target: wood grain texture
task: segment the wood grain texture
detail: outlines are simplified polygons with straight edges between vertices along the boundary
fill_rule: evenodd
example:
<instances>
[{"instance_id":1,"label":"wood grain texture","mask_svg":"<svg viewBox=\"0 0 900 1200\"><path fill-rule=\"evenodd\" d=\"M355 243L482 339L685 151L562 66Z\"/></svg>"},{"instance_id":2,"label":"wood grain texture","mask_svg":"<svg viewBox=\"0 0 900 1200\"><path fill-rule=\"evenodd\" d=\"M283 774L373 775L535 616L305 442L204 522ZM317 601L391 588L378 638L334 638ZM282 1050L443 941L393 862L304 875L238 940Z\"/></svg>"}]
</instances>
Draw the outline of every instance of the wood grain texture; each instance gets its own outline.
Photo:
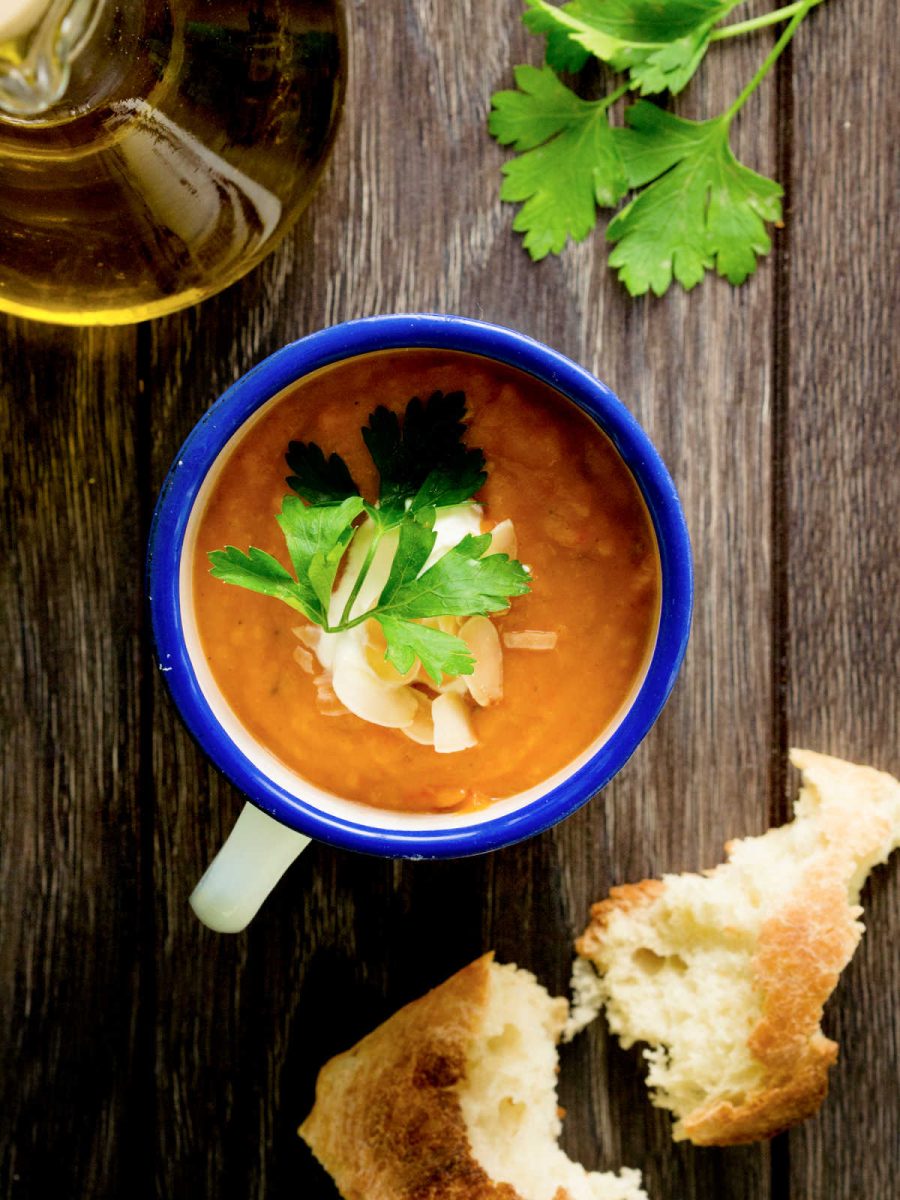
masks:
<instances>
[{"instance_id":1,"label":"wood grain texture","mask_svg":"<svg viewBox=\"0 0 900 1200\"><path fill-rule=\"evenodd\" d=\"M898 438L900 375L897 352L898 246L890 215L898 184L894 129L880 114L897 113L899 96L893 50L900 33L897 8L871 1L855 6L851 23L839 6L822 8L819 28L800 31L793 59L793 144L789 238L791 298L784 454L787 477L786 583L787 587L786 725L789 742L830 752L900 774L900 624L897 619L900 573ZM826 1011L824 1030L840 1044L840 1059L831 1074L830 1095L818 1116L790 1135L791 1195L829 1200L894 1194L900 1157L900 1037L900 965L895 948L900 919L900 873L897 862L874 872L864 893L866 935ZM841 86L835 89L839 61Z\"/></svg>"},{"instance_id":2,"label":"wood grain texture","mask_svg":"<svg viewBox=\"0 0 900 1200\"><path fill-rule=\"evenodd\" d=\"M345 113L329 169L293 236L247 279L198 308L132 330L73 332L8 320L0 353L3 647L0 839L0 1004L3 1074L0 1194L13 1199L216 1196L220 1200L333 1200L337 1193L296 1136L322 1062L486 948L533 970L554 992L566 989L574 938L592 902L615 883L718 862L724 841L784 818L793 783L783 764L788 740L897 770L897 452L896 251L890 230L891 126L872 117L894 85L888 57L900 31L889 0L823 5L799 33L794 51L743 112L734 130L740 159L789 183L789 212L774 255L741 290L711 278L689 295L631 301L609 271L600 235L534 266L511 230L514 210L496 199L504 153L484 132L490 94L540 51L518 22L519 0L368 0L347 4L352 69ZM237 815L242 800L188 738L153 666L140 599L143 548L152 501L183 438L212 400L246 369L289 340L345 318L401 310L458 312L514 326L561 349L605 379L650 431L680 488L694 545L698 597L691 647L672 701L644 744L606 792L553 832L486 858L432 864L380 861L313 846L300 858L246 934L217 937L194 920L186 897ZM844 1046L823 1114L775 1144L722 1151L672 1145L666 1118L647 1104L639 1054L622 1052L599 1023L563 1052L564 1146L589 1166L640 1165L652 1200L843 1200L890 1195L899 1137L896 1089L900 978L887 931L899 924L897 865L877 873L866 892L869 932L828 1011L828 1029ZM769 34L720 46L675 108L687 116L709 115L727 105L774 39Z\"/></svg>"},{"instance_id":3,"label":"wood grain texture","mask_svg":"<svg viewBox=\"0 0 900 1200\"><path fill-rule=\"evenodd\" d=\"M129 1187L129 1161L141 1136L129 1095L138 1052L142 958L141 891L142 818L137 783L140 769L139 650L143 533L136 482L130 356L135 334L65 333L9 321L5 327L0 420L4 468L0 482L2 598L0 697L0 1008L3 1044L0 1110L4 1131L0 1187L10 1197L67 1194L74 1179L84 1195L112 1195Z\"/></svg>"}]
</instances>

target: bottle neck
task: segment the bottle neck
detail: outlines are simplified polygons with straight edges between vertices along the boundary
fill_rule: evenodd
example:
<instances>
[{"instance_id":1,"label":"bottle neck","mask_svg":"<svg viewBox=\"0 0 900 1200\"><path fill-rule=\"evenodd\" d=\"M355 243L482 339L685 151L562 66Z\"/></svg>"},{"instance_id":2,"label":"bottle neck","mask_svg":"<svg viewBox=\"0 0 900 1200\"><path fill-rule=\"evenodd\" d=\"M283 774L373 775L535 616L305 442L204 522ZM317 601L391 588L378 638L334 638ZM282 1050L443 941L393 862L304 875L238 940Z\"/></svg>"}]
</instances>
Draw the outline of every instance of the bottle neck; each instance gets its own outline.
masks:
<instances>
[{"instance_id":1,"label":"bottle neck","mask_svg":"<svg viewBox=\"0 0 900 1200\"><path fill-rule=\"evenodd\" d=\"M24 120L42 116L63 98L70 84L73 65L96 32L108 0L12 0L12 4L0 18L0 116Z\"/></svg>"}]
</instances>

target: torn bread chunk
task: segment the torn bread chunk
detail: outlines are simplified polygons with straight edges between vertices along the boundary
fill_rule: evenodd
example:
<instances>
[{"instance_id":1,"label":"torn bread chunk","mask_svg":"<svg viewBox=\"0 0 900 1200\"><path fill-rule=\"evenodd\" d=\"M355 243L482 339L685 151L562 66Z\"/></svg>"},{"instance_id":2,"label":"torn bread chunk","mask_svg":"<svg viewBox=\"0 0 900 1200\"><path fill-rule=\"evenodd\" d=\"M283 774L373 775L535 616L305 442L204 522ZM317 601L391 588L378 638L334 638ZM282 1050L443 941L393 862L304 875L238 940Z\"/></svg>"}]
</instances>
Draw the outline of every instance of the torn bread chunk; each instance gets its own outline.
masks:
<instances>
[{"instance_id":1,"label":"torn bread chunk","mask_svg":"<svg viewBox=\"0 0 900 1200\"><path fill-rule=\"evenodd\" d=\"M646 1200L637 1170L623 1169L619 1174L591 1172L570 1161L558 1145L561 1125L556 1096L557 1056L555 1046L568 1014L566 1000L551 998L531 974L512 965L497 965L487 954L396 1014L351 1049L327 1062L318 1077L315 1106L298 1132L332 1176L344 1200L548 1200Z\"/></svg>"},{"instance_id":2,"label":"torn bread chunk","mask_svg":"<svg viewBox=\"0 0 900 1200\"><path fill-rule=\"evenodd\" d=\"M790 761L802 772L802 786L791 823L726 845L727 862L701 874L685 874L613 888L609 898L593 906L591 923L576 945L582 959L572 980L577 994L569 1033L603 1005L611 1028L625 1047L647 1042L648 1083L654 1103L674 1114L673 1136L700 1145L728 1145L768 1138L815 1113L826 1095L828 1070L837 1057L837 1045L821 1032L822 1009L861 938L859 894L868 873L900 843L900 783L887 774L808 751L793 750Z\"/></svg>"}]
</instances>

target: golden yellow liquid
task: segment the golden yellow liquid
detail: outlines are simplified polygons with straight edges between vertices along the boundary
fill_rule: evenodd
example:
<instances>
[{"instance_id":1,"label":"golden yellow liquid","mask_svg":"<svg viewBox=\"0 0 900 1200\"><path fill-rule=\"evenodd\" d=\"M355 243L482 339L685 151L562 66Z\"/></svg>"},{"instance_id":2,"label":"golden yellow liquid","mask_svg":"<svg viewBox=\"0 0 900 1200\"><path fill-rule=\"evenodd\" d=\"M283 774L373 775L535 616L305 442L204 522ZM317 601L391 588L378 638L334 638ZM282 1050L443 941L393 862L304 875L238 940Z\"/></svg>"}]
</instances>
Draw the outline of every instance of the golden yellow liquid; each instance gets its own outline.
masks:
<instances>
[{"instance_id":1,"label":"golden yellow liquid","mask_svg":"<svg viewBox=\"0 0 900 1200\"><path fill-rule=\"evenodd\" d=\"M219 291L250 270L275 246L306 204L332 142L343 94L345 50L342 10L334 0L263 0L233 4L220 0L107 1L99 34L75 62L65 98L39 118L0 117L0 310L40 320L79 325L128 323L174 311Z\"/></svg>"}]
</instances>

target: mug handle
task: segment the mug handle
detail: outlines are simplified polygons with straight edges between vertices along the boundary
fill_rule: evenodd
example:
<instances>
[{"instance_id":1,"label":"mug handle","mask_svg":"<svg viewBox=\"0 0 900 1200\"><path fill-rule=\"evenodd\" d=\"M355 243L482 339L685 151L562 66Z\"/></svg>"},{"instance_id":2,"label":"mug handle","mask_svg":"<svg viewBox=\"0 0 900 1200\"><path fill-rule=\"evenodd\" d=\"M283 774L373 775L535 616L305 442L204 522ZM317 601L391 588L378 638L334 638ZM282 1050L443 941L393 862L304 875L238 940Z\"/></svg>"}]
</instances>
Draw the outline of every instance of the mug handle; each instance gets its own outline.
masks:
<instances>
[{"instance_id":1,"label":"mug handle","mask_svg":"<svg viewBox=\"0 0 900 1200\"><path fill-rule=\"evenodd\" d=\"M250 803L245 804L232 831L192 892L189 903L203 924L218 932L235 933L244 930L287 869L310 843L310 838L283 825Z\"/></svg>"}]
</instances>

